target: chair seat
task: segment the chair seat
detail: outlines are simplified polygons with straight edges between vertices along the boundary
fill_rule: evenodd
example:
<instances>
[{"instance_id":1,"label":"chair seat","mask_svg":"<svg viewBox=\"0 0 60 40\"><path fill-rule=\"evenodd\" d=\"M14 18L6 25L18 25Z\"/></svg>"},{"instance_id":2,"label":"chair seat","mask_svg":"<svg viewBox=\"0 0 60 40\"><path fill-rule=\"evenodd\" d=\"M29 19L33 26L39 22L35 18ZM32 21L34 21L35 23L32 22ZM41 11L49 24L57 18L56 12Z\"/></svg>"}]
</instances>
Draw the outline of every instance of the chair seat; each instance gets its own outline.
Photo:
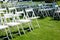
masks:
<instances>
[{"instance_id":1,"label":"chair seat","mask_svg":"<svg viewBox=\"0 0 60 40\"><path fill-rule=\"evenodd\" d=\"M41 17L38 16L36 17L31 17L27 19L36 19Z\"/></svg>"},{"instance_id":2,"label":"chair seat","mask_svg":"<svg viewBox=\"0 0 60 40\"><path fill-rule=\"evenodd\" d=\"M15 26L21 24L17 22L8 22L10 23L6 23L6 25L11 26Z\"/></svg>"},{"instance_id":3,"label":"chair seat","mask_svg":"<svg viewBox=\"0 0 60 40\"><path fill-rule=\"evenodd\" d=\"M23 19L19 20L15 20L18 22L23 23L27 23L31 21L32 20L26 19Z\"/></svg>"},{"instance_id":4,"label":"chair seat","mask_svg":"<svg viewBox=\"0 0 60 40\"><path fill-rule=\"evenodd\" d=\"M25 12L21 11L20 12L16 12L18 15L20 13L21 14Z\"/></svg>"},{"instance_id":5,"label":"chair seat","mask_svg":"<svg viewBox=\"0 0 60 40\"><path fill-rule=\"evenodd\" d=\"M60 10L56 11L54 12L56 13L60 13Z\"/></svg>"},{"instance_id":6,"label":"chair seat","mask_svg":"<svg viewBox=\"0 0 60 40\"><path fill-rule=\"evenodd\" d=\"M3 29L8 28L8 26L6 25L0 25L0 30Z\"/></svg>"},{"instance_id":7,"label":"chair seat","mask_svg":"<svg viewBox=\"0 0 60 40\"><path fill-rule=\"evenodd\" d=\"M5 12L0 12L0 14L1 14Z\"/></svg>"}]
</instances>

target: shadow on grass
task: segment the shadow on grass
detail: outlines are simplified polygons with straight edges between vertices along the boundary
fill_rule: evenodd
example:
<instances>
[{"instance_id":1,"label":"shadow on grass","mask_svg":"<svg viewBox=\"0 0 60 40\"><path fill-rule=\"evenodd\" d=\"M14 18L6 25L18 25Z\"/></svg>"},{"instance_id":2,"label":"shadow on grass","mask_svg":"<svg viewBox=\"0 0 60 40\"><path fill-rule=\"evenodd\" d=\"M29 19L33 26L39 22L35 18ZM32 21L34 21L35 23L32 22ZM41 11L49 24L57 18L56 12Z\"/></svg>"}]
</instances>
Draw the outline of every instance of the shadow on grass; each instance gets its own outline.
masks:
<instances>
[{"instance_id":1,"label":"shadow on grass","mask_svg":"<svg viewBox=\"0 0 60 40\"><path fill-rule=\"evenodd\" d=\"M60 19L52 19L49 21L60 21Z\"/></svg>"},{"instance_id":2,"label":"shadow on grass","mask_svg":"<svg viewBox=\"0 0 60 40\"><path fill-rule=\"evenodd\" d=\"M7 36L5 35L6 36L1 35L0 38L0 39L7 40L9 39L7 38L3 38ZM29 27L23 29L27 31L27 32L31 32L30 31ZM19 35L17 30L16 32L12 32L12 34L16 34ZM23 31L19 32L22 34L20 35L24 35ZM8 34L10 39L12 38L10 36L9 33ZM20 30L22 30L21 28ZM13 38L15 38L14 36ZM32 28L31 27L31 29L32 29Z\"/></svg>"}]
</instances>

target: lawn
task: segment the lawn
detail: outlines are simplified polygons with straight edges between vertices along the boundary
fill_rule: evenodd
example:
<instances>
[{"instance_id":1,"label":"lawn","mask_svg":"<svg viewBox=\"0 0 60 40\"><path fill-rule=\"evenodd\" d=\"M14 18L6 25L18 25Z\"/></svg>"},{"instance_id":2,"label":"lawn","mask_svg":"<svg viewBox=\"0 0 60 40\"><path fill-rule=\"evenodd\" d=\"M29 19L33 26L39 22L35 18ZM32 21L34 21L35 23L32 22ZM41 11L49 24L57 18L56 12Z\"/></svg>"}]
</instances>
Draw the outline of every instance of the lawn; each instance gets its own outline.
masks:
<instances>
[{"instance_id":1,"label":"lawn","mask_svg":"<svg viewBox=\"0 0 60 40\"><path fill-rule=\"evenodd\" d=\"M47 17L46 18L40 19L38 19L39 25L40 23L40 28L36 27L35 28L36 24L35 26L34 23L36 23L34 19L34 22L32 19L34 27L34 30L30 32L26 32L26 34L22 34L21 36L15 35L14 34L14 38L11 40L60 40L60 21L54 20L51 19L53 18Z\"/></svg>"}]
</instances>

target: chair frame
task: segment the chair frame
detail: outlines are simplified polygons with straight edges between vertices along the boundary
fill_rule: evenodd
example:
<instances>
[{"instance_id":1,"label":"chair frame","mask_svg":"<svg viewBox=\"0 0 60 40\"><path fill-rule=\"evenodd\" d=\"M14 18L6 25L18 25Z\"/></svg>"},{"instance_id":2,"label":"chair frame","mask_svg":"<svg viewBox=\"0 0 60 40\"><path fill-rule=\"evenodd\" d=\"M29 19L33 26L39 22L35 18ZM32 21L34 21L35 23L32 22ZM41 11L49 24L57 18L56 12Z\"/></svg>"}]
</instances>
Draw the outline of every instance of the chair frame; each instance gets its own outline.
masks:
<instances>
[{"instance_id":1,"label":"chair frame","mask_svg":"<svg viewBox=\"0 0 60 40\"><path fill-rule=\"evenodd\" d=\"M28 13L31 12L32 12L32 17L31 18L37 17L35 18L36 20L36 22L39 28L40 28L40 26L37 20L37 18L38 18L40 17L36 16L35 15L33 8L27 8L29 9L25 9L26 15L27 13L27 18L30 19Z\"/></svg>"}]
</instances>

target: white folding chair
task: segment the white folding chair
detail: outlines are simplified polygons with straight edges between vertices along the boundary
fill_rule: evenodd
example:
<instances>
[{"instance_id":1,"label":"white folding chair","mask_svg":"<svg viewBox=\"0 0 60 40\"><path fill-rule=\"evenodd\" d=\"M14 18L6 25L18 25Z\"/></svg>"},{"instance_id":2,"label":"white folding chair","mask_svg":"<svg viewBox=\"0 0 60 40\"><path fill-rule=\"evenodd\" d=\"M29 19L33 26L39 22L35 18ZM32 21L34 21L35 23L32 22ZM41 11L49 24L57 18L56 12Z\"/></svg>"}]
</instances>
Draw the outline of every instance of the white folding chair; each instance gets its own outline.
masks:
<instances>
[{"instance_id":1,"label":"white folding chair","mask_svg":"<svg viewBox=\"0 0 60 40\"><path fill-rule=\"evenodd\" d=\"M8 33L7 34L7 29L5 29L9 27L5 25L0 25L0 30L3 30L3 28L6 33L8 40L9 40Z\"/></svg>"},{"instance_id":2,"label":"white folding chair","mask_svg":"<svg viewBox=\"0 0 60 40\"><path fill-rule=\"evenodd\" d=\"M32 21L28 19L27 19L25 15L25 13L26 12L22 11L17 12L16 10L15 14L16 12L15 17L16 15L17 19L16 21L22 23L22 24L26 23L24 24L28 23L30 31L31 31L31 27L29 26L32 26L30 22ZM23 18L22 19L18 17L22 15L21 14L24 14ZM24 33L25 33L25 32L22 25L21 26ZM29 23L30 23L30 24L29 25Z\"/></svg>"},{"instance_id":3,"label":"white folding chair","mask_svg":"<svg viewBox=\"0 0 60 40\"><path fill-rule=\"evenodd\" d=\"M39 7L38 12L40 13L41 11L42 16L45 17L44 12L43 14L44 9L40 9ZM46 13L46 15L47 15L47 14Z\"/></svg>"},{"instance_id":4,"label":"white folding chair","mask_svg":"<svg viewBox=\"0 0 60 40\"><path fill-rule=\"evenodd\" d=\"M49 10L50 11L54 9L52 8L46 8L48 9L43 9L44 13L45 11L46 16L50 16Z\"/></svg>"},{"instance_id":5,"label":"white folding chair","mask_svg":"<svg viewBox=\"0 0 60 40\"><path fill-rule=\"evenodd\" d=\"M41 12L42 15L43 15L43 17L45 17L45 15L47 16L50 16L50 12L52 13L53 10L53 8L47 8L45 9L44 7L43 9L39 9L39 12ZM49 11L51 11L49 12ZM46 14L44 15L44 14Z\"/></svg>"},{"instance_id":6,"label":"white folding chair","mask_svg":"<svg viewBox=\"0 0 60 40\"><path fill-rule=\"evenodd\" d=\"M0 22L4 25L1 26L5 25L3 20L5 18L3 17L5 13L6 15L7 11L6 8L4 9L0 9L0 15L0 16L2 21ZM10 30L8 25L5 26L8 26L8 29L11 37L12 39L11 31ZM6 12L4 12L5 10ZM2 16L1 14L3 14Z\"/></svg>"},{"instance_id":7,"label":"white folding chair","mask_svg":"<svg viewBox=\"0 0 60 40\"><path fill-rule=\"evenodd\" d=\"M3 37L5 38L9 38L7 39L10 40L8 34L9 31L10 35L11 37L11 33L9 29L9 26L4 24L5 23L1 21L4 21L2 19L4 18L0 16L0 30L4 30L6 33L7 37Z\"/></svg>"},{"instance_id":8,"label":"white folding chair","mask_svg":"<svg viewBox=\"0 0 60 40\"><path fill-rule=\"evenodd\" d=\"M59 17L60 19L60 10L56 10L58 11L55 11L53 15L53 19L56 17ZM59 18L57 18L57 19L58 19Z\"/></svg>"},{"instance_id":9,"label":"white folding chair","mask_svg":"<svg viewBox=\"0 0 60 40\"><path fill-rule=\"evenodd\" d=\"M16 26L18 30L18 34L21 35L18 25L20 25L20 23L16 22L15 21L14 14L12 13L8 13L4 14L4 19L5 25L8 25L10 27L15 27ZM9 19L12 18L11 20ZM8 19L10 20L5 20Z\"/></svg>"},{"instance_id":10,"label":"white folding chair","mask_svg":"<svg viewBox=\"0 0 60 40\"><path fill-rule=\"evenodd\" d=\"M33 10L33 8L27 8L29 9L25 9L26 13L28 19L36 19L36 22L39 28L40 28L40 26L38 22L37 18L41 18L39 16L35 16L35 14ZM29 17L29 12L32 12L32 17Z\"/></svg>"}]
</instances>

